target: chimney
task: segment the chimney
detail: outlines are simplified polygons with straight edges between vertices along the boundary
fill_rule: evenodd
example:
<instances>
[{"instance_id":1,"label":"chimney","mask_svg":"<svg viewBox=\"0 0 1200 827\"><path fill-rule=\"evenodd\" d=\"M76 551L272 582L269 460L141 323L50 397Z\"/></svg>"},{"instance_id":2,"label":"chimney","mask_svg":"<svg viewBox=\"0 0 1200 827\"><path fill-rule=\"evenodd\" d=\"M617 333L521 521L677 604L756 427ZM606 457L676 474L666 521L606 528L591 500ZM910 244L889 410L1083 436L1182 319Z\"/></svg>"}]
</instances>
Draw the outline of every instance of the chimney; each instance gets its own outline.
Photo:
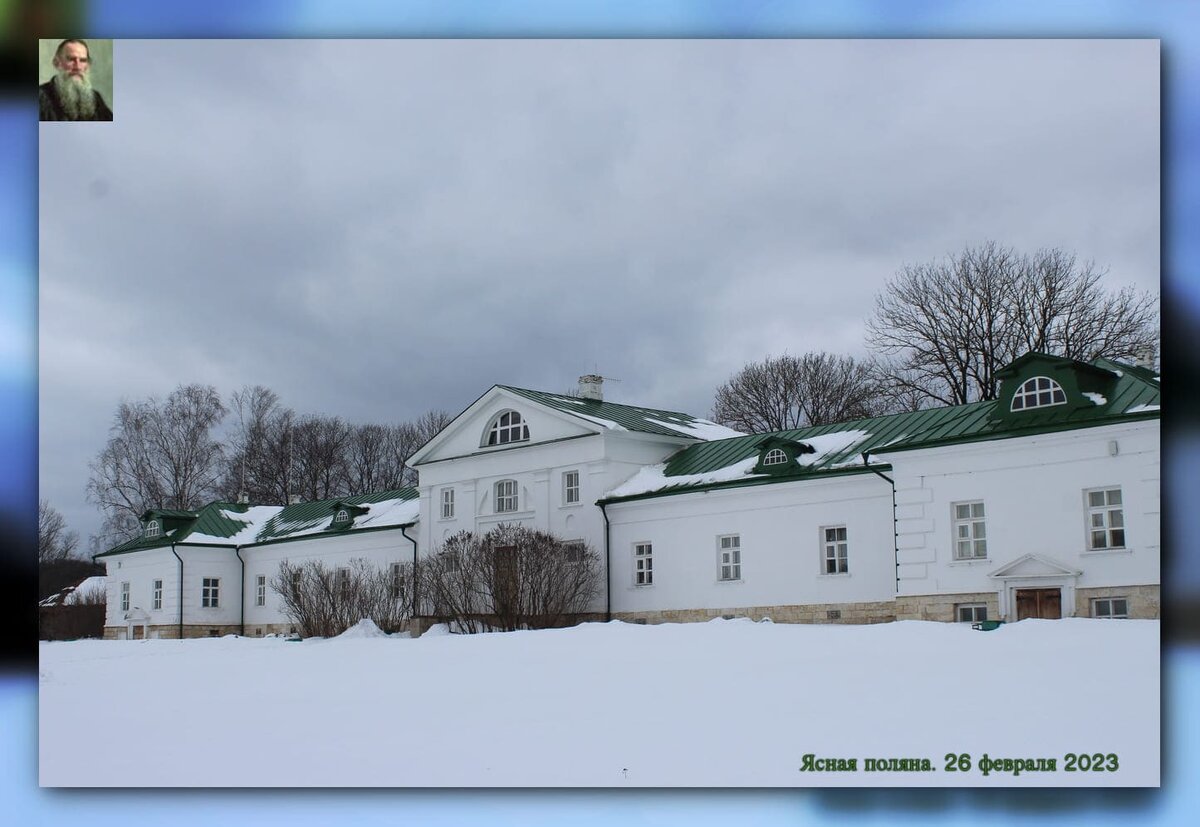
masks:
<instances>
[{"instance_id":1,"label":"chimney","mask_svg":"<svg viewBox=\"0 0 1200 827\"><path fill-rule=\"evenodd\" d=\"M1156 352L1154 346L1146 346L1137 352L1136 357L1136 365L1140 367L1147 368L1151 370L1156 370L1155 362Z\"/></svg>"},{"instance_id":2,"label":"chimney","mask_svg":"<svg viewBox=\"0 0 1200 827\"><path fill-rule=\"evenodd\" d=\"M288 505L292 505L301 504L303 501L302 495L294 493L290 493L288 496Z\"/></svg>"},{"instance_id":3,"label":"chimney","mask_svg":"<svg viewBox=\"0 0 1200 827\"><path fill-rule=\"evenodd\" d=\"M248 492L242 491L238 494L237 504L248 504L250 501Z\"/></svg>"},{"instance_id":4,"label":"chimney","mask_svg":"<svg viewBox=\"0 0 1200 827\"><path fill-rule=\"evenodd\" d=\"M602 389L603 377L595 374L580 376L578 382L578 388L580 397L587 400L602 401L603 399Z\"/></svg>"}]
</instances>

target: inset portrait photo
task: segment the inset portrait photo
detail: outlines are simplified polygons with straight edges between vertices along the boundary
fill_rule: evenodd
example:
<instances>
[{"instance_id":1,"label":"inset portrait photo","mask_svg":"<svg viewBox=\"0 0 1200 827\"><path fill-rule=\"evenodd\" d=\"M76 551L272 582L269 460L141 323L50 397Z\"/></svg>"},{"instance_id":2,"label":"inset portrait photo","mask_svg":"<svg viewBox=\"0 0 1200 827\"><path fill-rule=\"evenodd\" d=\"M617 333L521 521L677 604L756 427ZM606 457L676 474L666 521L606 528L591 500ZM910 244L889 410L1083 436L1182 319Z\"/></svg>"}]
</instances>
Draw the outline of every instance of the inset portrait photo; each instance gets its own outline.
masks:
<instances>
[{"instance_id":1,"label":"inset portrait photo","mask_svg":"<svg viewBox=\"0 0 1200 827\"><path fill-rule=\"evenodd\" d=\"M39 44L39 121L113 121L113 48L111 39L69 39L40 39Z\"/></svg>"}]
</instances>

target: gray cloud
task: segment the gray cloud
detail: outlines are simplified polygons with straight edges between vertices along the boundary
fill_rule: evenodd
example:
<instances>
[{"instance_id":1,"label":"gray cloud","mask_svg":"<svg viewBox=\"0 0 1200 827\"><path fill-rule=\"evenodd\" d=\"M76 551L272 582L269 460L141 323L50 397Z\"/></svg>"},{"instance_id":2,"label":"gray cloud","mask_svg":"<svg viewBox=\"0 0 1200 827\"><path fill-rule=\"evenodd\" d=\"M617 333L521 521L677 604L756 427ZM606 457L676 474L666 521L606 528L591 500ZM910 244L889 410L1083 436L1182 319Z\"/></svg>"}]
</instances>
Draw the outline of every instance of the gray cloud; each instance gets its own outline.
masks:
<instances>
[{"instance_id":1,"label":"gray cloud","mask_svg":"<svg viewBox=\"0 0 1200 827\"><path fill-rule=\"evenodd\" d=\"M228 392L246 383L266 383L298 410L339 414L352 420L402 421L436 406L457 411L495 382L561 391L592 369L623 380L607 390L618 401L708 413L714 388L747 360L817 348L861 354L863 322L876 292L902 263L928 260L989 238L1024 249L1059 245L1111 268L1111 282L1158 289L1159 45L1151 41L118 41L114 52L120 107L114 124L43 126L41 133L41 488L85 535L99 522L83 498L87 461L101 448L115 403L200 380Z\"/></svg>"}]
</instances>

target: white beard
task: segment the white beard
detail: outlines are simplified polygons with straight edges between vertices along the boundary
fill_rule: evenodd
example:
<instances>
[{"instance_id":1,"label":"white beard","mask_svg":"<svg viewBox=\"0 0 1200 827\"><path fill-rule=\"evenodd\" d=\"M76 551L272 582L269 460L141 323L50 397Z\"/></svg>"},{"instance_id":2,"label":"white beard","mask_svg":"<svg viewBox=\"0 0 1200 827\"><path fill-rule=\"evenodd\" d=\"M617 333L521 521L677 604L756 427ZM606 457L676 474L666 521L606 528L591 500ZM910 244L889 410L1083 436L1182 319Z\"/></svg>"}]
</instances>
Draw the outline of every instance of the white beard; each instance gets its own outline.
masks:
<instances>
[{"instance_id":1,"label":"white beard","mask_svg":"<svg viewBox=\"0 0 1200 827\"><path fill-rule=\"evenodd\" d=\"M74 78L64 71L59 71L54 78L54 85L67 117L74 120L89 119L95 114L95 98L89 78L86 74Z\"/></svg>"}]
</instances>

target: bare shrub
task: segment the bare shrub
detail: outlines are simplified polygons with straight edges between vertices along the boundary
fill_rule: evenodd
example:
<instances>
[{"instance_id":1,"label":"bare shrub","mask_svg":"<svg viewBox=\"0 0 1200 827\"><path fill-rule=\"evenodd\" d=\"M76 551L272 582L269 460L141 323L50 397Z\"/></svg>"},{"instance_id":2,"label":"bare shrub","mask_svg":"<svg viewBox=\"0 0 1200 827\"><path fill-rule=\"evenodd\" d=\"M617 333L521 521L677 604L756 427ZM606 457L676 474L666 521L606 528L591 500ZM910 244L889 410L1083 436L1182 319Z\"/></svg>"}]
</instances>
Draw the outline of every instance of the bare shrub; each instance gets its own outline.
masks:
<instances>
[{"instance_id":1,"label":"bare shrub","mask_svg":"<svg viewBox=\"0 0 1200 827\"><path fill-rule=\"evenodd\" d=\"M384 632L392 633L403 629L410 617L411 602L412 564L397 563L381 568L361 559L354 559L344 566L330 566L315 560L297 564L282 561L279 571L271 581L271 586L282 598L289 621L295 624L305 637L330 637L338 635L365 618L369 618Z\"/></svg>"},{"instance_id":2,"label":"bare shrub","mask_svg":"<svg viewBox=\"0 0 1200 827\"><path fill-rule=\"evenodd\" d=\"M466 531L455 535L419 564L420 587L427 613L451 621L458 632L473 633L497 630L537 629L570 626L598 594L602 580L599 554L582 543L567 543L547 533L512 524L502 524L481 537Z\"/></svg>"}]
</instances>

